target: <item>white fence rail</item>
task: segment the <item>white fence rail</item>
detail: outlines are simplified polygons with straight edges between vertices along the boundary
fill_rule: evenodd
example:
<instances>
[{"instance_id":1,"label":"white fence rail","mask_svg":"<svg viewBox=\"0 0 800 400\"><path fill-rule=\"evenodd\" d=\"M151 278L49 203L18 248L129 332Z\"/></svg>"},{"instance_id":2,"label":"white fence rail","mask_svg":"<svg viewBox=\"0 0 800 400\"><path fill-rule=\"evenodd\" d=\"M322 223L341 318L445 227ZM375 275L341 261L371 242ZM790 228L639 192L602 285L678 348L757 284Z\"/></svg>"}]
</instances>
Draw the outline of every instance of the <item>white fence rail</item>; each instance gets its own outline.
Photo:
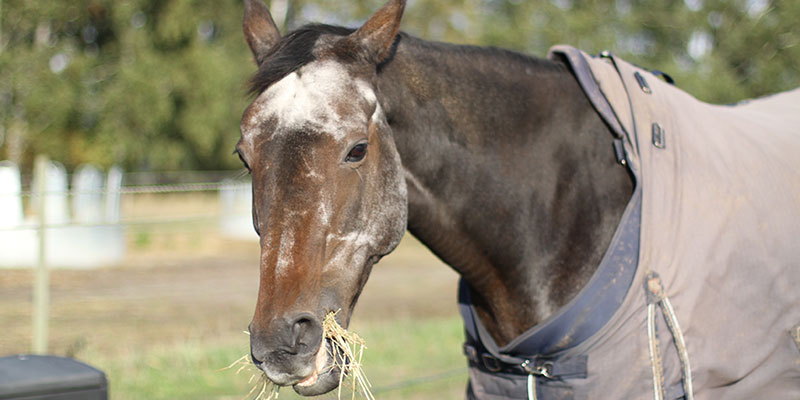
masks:
<instances>
[{"instance_id":1,"label":"white fence rail","mask_svg":"<svg viewBox=\"0 0 800 400\"><path fill-rule=\"evenodd\" d=\"M30 194L22 192L19 171L12 163L4 162L0 169L0 204L9 204L9 208L2 210L0 237L0 267L30 267L38 264L40 242L39 231L44 227L47 240L43 256L48 266L58 268L91 268L119 263L124 254L124 240L122 227L119 223L119 198L122 173L117 167L110 170L106 180L101 170L89 165L80 167L73 176L72 191L68 190L66 170L60 164L47 161L44 174L37 174L45 180L41 183L34 180ZM30 208L37 211L27 218L23 211L23 199L26 195L30 197ZM72 196L71 208L69 200Z\"/></svg>"},{"instance_id":2,"label":"white fence rail","mask_svg":"<svg viewBox=\"0 0 800 400\"><path fill-rule=\"evenodd\" d=\"M42 256L49 268L94 268L119 264L125 256L125 227L147 224L171 224L181 222L218 222L218 229L223 236L238 239L256 239L251 220L251 184L230 179L209 183L123 186L123 173L119 168L113 167L106 173L91 165L81 166L74 172L69 186L67 172L59 163L47 161L43 169L44 182L38 182L34 176L30 191L23 191L19 168L11 162L1 161L0 166L0 268L34 267L40 260L40 233L47 238ZM220 206L218 214L151 218L126 218L120 205L122 196L140 194L164 194L189 192L218 192Z\"/></svg>"}]
</instances>

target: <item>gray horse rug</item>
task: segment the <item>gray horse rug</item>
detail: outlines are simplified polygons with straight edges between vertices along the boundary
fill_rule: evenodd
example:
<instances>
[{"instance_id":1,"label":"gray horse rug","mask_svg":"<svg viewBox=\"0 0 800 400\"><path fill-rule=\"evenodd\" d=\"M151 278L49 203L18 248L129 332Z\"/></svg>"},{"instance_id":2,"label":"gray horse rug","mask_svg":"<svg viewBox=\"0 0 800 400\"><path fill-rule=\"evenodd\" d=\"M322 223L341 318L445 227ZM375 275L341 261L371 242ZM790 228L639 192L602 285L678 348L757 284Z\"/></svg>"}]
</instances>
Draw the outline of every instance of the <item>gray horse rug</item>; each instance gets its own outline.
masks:
<instances>
[{"instance_id":1,"label":"gray horse rug","mask_svg":"<svg viewBox=\"0 0 800 400\"><path fill-rule=\"evenodd\" d=\"M606 253L592 280L567 306L504 347L497 346L476 317L469 300L469 289L462 284L459 297L467 335L465 350L471 370L466 397L491 400L504 399L800 399L800 89L730 106L704 104L652 74L606 53L595 59L573 48L562 46L552 48L549 57L569 65L595 108L616 135L617 158L631 170L637 187Z\"/></svg>"}]
</instances>

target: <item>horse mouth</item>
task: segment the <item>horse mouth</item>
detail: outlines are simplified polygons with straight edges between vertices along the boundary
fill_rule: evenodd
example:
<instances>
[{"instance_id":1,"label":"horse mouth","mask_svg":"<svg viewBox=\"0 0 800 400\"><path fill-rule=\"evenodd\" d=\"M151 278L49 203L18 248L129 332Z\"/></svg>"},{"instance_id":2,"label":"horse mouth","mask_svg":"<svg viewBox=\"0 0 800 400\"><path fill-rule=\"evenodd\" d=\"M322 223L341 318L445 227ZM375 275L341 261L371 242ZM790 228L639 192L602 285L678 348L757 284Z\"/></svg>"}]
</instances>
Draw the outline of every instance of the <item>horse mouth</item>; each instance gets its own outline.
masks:
<instances>
[{"instance_id":1,"label":"horse mouth","mask_svg":"<svg viewBox=\"0 0 800 400\"><path fill-rule=\"evenodd\" d=\"M293 385L293 389L299 394L303 396L315 396L327 393L336 388L340 382L341 369L337 365L335 358L342 356L338 353L330 340L326 338L322 342L315 358L315 367L312 373L308 377Z\"/></svg>"}]
</instances>

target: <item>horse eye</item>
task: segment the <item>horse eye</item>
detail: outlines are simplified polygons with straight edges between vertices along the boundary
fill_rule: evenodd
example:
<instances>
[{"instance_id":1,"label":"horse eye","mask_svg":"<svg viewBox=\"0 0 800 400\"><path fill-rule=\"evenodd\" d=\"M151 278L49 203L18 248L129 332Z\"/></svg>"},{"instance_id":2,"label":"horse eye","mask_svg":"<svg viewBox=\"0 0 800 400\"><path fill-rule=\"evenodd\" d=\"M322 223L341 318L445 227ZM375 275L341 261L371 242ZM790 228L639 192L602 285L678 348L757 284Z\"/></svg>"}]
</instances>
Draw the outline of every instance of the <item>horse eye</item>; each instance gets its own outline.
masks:
<instances>
[{"instance_id":1,"label":"horse eye","mask_svg":"<svg viewBox=\"0 0 800 400\"><path fill-rule=\"evenodd\" d=\"M362 160L366 156L367 150L367 143L360 143L353 147L348 154L345 159L346 162L358 162Z\"/></svg>"}]
</instances>

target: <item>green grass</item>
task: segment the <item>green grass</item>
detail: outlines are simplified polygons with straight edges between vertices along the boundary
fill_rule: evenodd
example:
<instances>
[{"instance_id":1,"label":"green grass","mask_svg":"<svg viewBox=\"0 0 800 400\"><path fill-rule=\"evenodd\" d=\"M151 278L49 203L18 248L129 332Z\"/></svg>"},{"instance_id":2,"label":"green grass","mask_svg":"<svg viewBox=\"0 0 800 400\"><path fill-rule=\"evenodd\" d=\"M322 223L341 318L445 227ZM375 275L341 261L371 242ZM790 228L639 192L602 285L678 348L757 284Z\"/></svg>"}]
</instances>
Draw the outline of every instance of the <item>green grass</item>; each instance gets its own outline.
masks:
<instances>
[{"instance_id":1,"label":"green grass","mask_svg":"<svg viewBox=\"0 0 800 400\"><path fill-rule=\"evenodd\" d=\"M369 348L364 352L363 369L373 385L373 391L377 399L454 399L463 398L466 376L465 360L460 351L463 338L461 321L456 318L441 319L372 320L361 324L356 320L351 328L364 338ZM254 385L248 382L251 374L248 369L237 375L236 368L220 370L248 352L248 337L242 334L213 342L189 342L167 347L157 347L142 351L127 349L112 355L86 352L79 358L105 371L110 382L110 398L114 400L167 399L173 400L190 399L248 399L247 394ZM280 391L280 399L300 399L289 387ZM343 389L342 399L350 399L352 394ZM321 398L338 398L335 391Z\"/></svg>"}]
</instances>

